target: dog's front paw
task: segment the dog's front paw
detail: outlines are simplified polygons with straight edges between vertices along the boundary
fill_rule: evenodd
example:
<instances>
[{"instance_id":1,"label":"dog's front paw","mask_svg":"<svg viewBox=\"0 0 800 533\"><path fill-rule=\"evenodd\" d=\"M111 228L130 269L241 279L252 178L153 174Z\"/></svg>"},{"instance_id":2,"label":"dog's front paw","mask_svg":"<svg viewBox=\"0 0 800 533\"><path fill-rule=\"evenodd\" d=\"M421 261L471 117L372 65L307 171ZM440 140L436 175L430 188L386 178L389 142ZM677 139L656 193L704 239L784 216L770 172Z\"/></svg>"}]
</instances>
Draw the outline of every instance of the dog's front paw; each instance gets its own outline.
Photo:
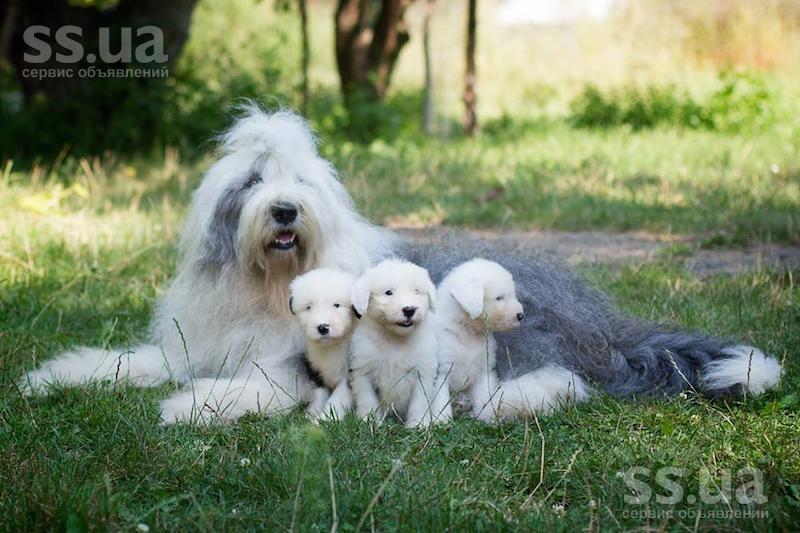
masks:
<instances>
[{"instance_id":1,"label":"dog's front paw","mask_svg":"<svg viewBox=\"0 0 800 533\"><path fill-rule=\"evenodd\" d=\"M451 422L453 418L452 409L448 409L444 410L438 414L433 417L432 422L434 424L447 424Z\"/></svg>"},{"instance_id":2,"label":"dog's front paw","mask_svg":"<svg viewBox=\"0 0 800 533\"><path fill-rule=\"evenodd\" d=\"M343 415L338 414L335 410L329 408L323 410L314 416L310 418L313 423L318 424L323 421L328 422L335 422L341 420Z\"/></svg>"},{"instance_id":3,"label":"dog's front paw","mask_svg":"<svg viewBox=\"0 0 800 533\"><path fill-rule=\"evenodd\" d=\"M499 423L498 411L494 405L488 404L479 409L473 409L473 417L485 423L493 425Z\"/></svg>"},{"instance_id":4,"label":"dog's front paw","mask_svg":"<svg viewBox=\"0 0 800 533\"><path fill-rule=\"evenodd\" d=\"M427 413L421 417L412 417L408 418L405 422L405 427L411 429L424 429L429 427L432 423L432 417Z\"/></svg>"},{"instance_id":5,"label":"dog's front paw","mask_svg":"<svg viewBox=\"0 0 800 533\"><path fill-rule=\"evenodd\" d=\"M306 412L309 418L312 422L322 417L325 413L329 396L328 390L322 387L318 387L313 390L311 398Z\"/></svg>"},{"instance_id":6,"label":"dog's front paw","mask_svg":"<svg viewBox=\"0 0 800 533\"><path fill-rule=\"evenodd\" d=\"M330 421L339 421L343 419L350 410L350 406L342 404L338 402L329 402L325 406L320 416L320 418Z\"/></svg>"},{"instance_id":7,"label":"dog's front paw","mask_svg":"<svg viewBox=\"0 0 800 533\"><path fill-rule=\"evenodd\" d=\"M162 401L160 407L161 425L169 425L177 423L194 424L208 424L220 417L208 406L201 406L196 404L196 400L191 391L184 391Z\"/></svg>"},{"instance_id":8,"label":"dog's front paw","mask_svg":"<svg viewBox=\"0 0 800 533\"><path fill-rule=\"evenodd\" d=\"M381 426L384 421L385 416L381 412L381 411L376 409L365 412L357 412L357 415L360 421L370 424L371 423L377 427Z\"/></svg>"}]
</instances>

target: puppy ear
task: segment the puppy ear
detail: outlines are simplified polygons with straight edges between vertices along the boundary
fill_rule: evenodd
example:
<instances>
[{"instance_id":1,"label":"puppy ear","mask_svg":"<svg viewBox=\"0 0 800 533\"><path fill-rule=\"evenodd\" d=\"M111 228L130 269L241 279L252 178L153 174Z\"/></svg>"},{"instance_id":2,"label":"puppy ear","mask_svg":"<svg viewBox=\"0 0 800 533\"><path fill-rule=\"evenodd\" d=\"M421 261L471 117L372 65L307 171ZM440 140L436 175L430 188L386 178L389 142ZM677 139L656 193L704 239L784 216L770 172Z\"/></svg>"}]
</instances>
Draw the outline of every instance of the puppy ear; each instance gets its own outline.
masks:
<instances>
[{"instance_id":1,"label":"puppy ear","mask_svg":"<svg viewBox=\"0 0 800 533\"><path fill-rule=\"evenodd\" d=\"M291 295L288 303L290 312L293 316L295 313L295 312L293 309L293 298Z\"/></svg>"},{"instance_id":2,"label":"puppy ear","mask_svg":"<svg viewBox=\"0 0 800 533\"><path fill-rule=\"evenodd\" d=\"M368 307L370 296L369 278L368 274L364 274L353 284L350 295L353 309L357 317L363 316L366 312Z\"/></svg>"},{"instance_id":3,"label":"puppy ear","mask_svg":"<svg viewBox=\"0 0 800 533\"><path fill-rule=\"evenodd\" d=\"M484 304L483 289L483 283L478 279L469 279L459 283L451 288L450 293L460 306L469 316L473 320L479 317L483 311Z\"/></svg>"}]
</instances>

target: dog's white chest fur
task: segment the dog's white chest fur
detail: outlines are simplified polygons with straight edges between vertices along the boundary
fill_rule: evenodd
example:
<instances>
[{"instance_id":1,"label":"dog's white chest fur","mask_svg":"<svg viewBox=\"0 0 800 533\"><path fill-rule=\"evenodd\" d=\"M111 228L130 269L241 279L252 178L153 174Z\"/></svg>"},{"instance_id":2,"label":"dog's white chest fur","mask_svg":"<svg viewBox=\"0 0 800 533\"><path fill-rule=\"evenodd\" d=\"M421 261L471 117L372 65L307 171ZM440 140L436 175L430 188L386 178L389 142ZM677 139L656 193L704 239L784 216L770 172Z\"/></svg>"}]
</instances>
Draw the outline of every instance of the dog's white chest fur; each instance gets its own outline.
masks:
<instances>
[{"instance_id":1,"label":"dog's white chest fur","mask_svg":"<svg viewBox=\"0 0 800 533\"><path fill-rule=\"evenodd\" d=\"M441 369L447 374L451 392L455 393L463 391L470 387L479 376L483 376L495 368L497 346L494 337L491 333L480 335L461 327L440 324L437 330L437 336Z\"/></svg>"},{"instance_id":2,"label":"dog's white chest fur","mask_svg":"<svg viewBox=\"0 0 800 533\"><path fill-rule=\"evenodd\" d=\"M378 394L382 409L386 412L405 417L414 387L423 382L428 390L435 379L437 362L435 333L430 325L422 322L411 336L403 337L390 333L370 319L366 319L353 333L352 346L352 372L367 376Z\"/></svg>"},{"instance_id":3,"label":"dog's white chest fur","mask_svg":"<svg viewBox=\"0 0 800 533\"><path fill-rule=\"evenodd\" d=\"M307 348L307 357L312 366L319 374L326 387L333 390L341 381L347 378L349 355L349 344L347 340L343 340L340 342L329 345L325 345L318 343L308 343Z\"/></svg>"}]
</instances>

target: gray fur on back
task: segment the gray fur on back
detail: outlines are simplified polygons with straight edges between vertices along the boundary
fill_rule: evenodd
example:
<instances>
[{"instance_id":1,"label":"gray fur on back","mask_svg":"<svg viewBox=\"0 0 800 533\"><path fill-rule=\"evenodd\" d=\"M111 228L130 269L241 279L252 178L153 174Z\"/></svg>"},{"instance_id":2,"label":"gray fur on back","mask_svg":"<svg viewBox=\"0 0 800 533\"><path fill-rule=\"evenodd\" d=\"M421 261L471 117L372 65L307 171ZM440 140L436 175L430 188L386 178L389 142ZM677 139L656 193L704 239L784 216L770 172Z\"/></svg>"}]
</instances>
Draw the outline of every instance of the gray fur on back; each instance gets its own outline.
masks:
<instances>
[{"instance_id":1,"label":"gray fur on back","mask_svg":"<svg viewBox=\"0 0 800 533\"><path fill-rule=\"evenodd\" d=\"M704 365L714 359L727 357L722 351L730 342L628 317L621 313L603 293L593 287L572 270L549 258L462 236L450 235L427 242L404 242L396 249L399 255L427 268L437 284L450 269L474 257L481 257L499 262L514 275L519 299L525 308L526 318L521 327L510 333L496 334L498 345L498 372L501 379L509 379L553 363L569 368L607 392L620 397L662 394L673 395L688 388L701 391L700 371ZM721 391L703 391L706 395L737 394L738 389Z\"/></svg>"}]
</instances>

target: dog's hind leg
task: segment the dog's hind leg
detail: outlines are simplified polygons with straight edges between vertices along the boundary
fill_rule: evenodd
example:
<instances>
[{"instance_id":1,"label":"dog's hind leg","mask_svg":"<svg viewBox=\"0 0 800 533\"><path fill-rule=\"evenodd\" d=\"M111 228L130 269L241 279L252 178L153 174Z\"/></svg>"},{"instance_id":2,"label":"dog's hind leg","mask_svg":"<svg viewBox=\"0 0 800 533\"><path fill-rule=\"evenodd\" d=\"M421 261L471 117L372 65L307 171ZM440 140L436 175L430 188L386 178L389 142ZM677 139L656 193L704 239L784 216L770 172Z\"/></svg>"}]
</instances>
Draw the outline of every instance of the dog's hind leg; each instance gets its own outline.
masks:
<instances>
[{"instance_id":1,"label":"dog's hind leg","mask_svg":"<svg viewBox=\"0 0 800 533\"><path fill-rule=\"evenodd\" d=\"M491 370L478 376L471 385L468 390L472 411L472 415L479 420L489 423L497 421L499 414L499 401L501 395L499 389L499 380L495 372Z\"/></svg>"},{"instance_id":2,"label":"dog's hind leg","mask_svg":"<svg viewBox=\"0 0 800 533\"><path fill-rule=\"evenodd\" d=\"M275 366L266 368L260 366L262 373L254 372L246 377L228 379L206 378L193 380L187 388L161 402L161 417L163 425L177 422L205 424L216 422L234 421L247 413L260 413L268 416L286 414L302 402L313 399L313 388L306 377L285 367Z\"/></svg>"},{"instance_id":3,"label":"dog's hind leg","mask_svg":"<svg viewBox=\"0 0 800 533\"><path fill-rule=\"evenodd\" d=\"M19 383L20 389L26 394L46 394L50 385L76 385L101 381L124 382L143 387L155 386L165 382L172 377L172 370L160 348L153 345L141 345L129 351L119 350L106 350L84 347L65 353L45 362L36 369L25 373Z\"/></svg>"},{"instance_id":4,"label":"dog's hind leg","mask_svg":"<svg viewBox=\"0 0 800 533\"><path fill-rule=\"evenodd\" d=\"M379 416L380 400L369 378L369 376L358 371L354 370L351 375L351 387L357 416L362 420L366 420L370 415L374 415L377 420L382 420L382 416Z\"/></svg>"},{"instance_id":5,"label":"dog's hind leg","mask_svg":"<svg viewBox=\"0 0 800 533\"><path fill-rule=\"evenodd\" d=\"M433 392L434 396L431 409L433 418L433 423L437 424L442 423L447 423L452 420L453 414L451 402L449 381L448 374L439 372L437 374Z\"/></svg>"},{"instance_id":6,"label":"dog's hind leg","mask_svg":"<svg viewBox=\"0 0 800 533\"><path fill-rule=\"evenodd\" d=\"M312 421L317 419L325 413L325 407L329 401L330 395L329 391L324 387L315 387L312 393L312 397L307 408L306 412L308 416Z\"/></svg>"},{"instance_id":7,"label":"dog's hind leg","mask_svg":"<svg viewBox=\"0 0 800 533\"><path fill-rule=\"evenodd\" d=\"M553 365L549 365L516 378L500 383L497 400L497 419L507 421L532 417L534 413L545 415L550 414L564 405L587 400L590 395L590 390L581 378L565 368Z\"/></svg>"},{"instance_id":8,"label":"dog's hind leg","mask_svg":"<svg viewBox=\"0 0 800 533\"><path fill-rule=\"evenodd\" d=\"M412 390L411 397L409 401L405 418L405 426L409 428L424 428L430 425L433 421L432 412L435 406L436 402L434 387L433 383L423 383L419 375L415 384Z\"/></svg>"},{"instance_id":9,"label":"dog's hind leg","mask_svg":"<svg viewBox=\"0 0 800 533\"><path fill-rule=\"evenodd\" d=\"M352 409L353 403L352 395L347 380L343 379L336 387L331 394L323 409L323 416L336 420L340 420Z\"/></svg>"}]
</instances>

